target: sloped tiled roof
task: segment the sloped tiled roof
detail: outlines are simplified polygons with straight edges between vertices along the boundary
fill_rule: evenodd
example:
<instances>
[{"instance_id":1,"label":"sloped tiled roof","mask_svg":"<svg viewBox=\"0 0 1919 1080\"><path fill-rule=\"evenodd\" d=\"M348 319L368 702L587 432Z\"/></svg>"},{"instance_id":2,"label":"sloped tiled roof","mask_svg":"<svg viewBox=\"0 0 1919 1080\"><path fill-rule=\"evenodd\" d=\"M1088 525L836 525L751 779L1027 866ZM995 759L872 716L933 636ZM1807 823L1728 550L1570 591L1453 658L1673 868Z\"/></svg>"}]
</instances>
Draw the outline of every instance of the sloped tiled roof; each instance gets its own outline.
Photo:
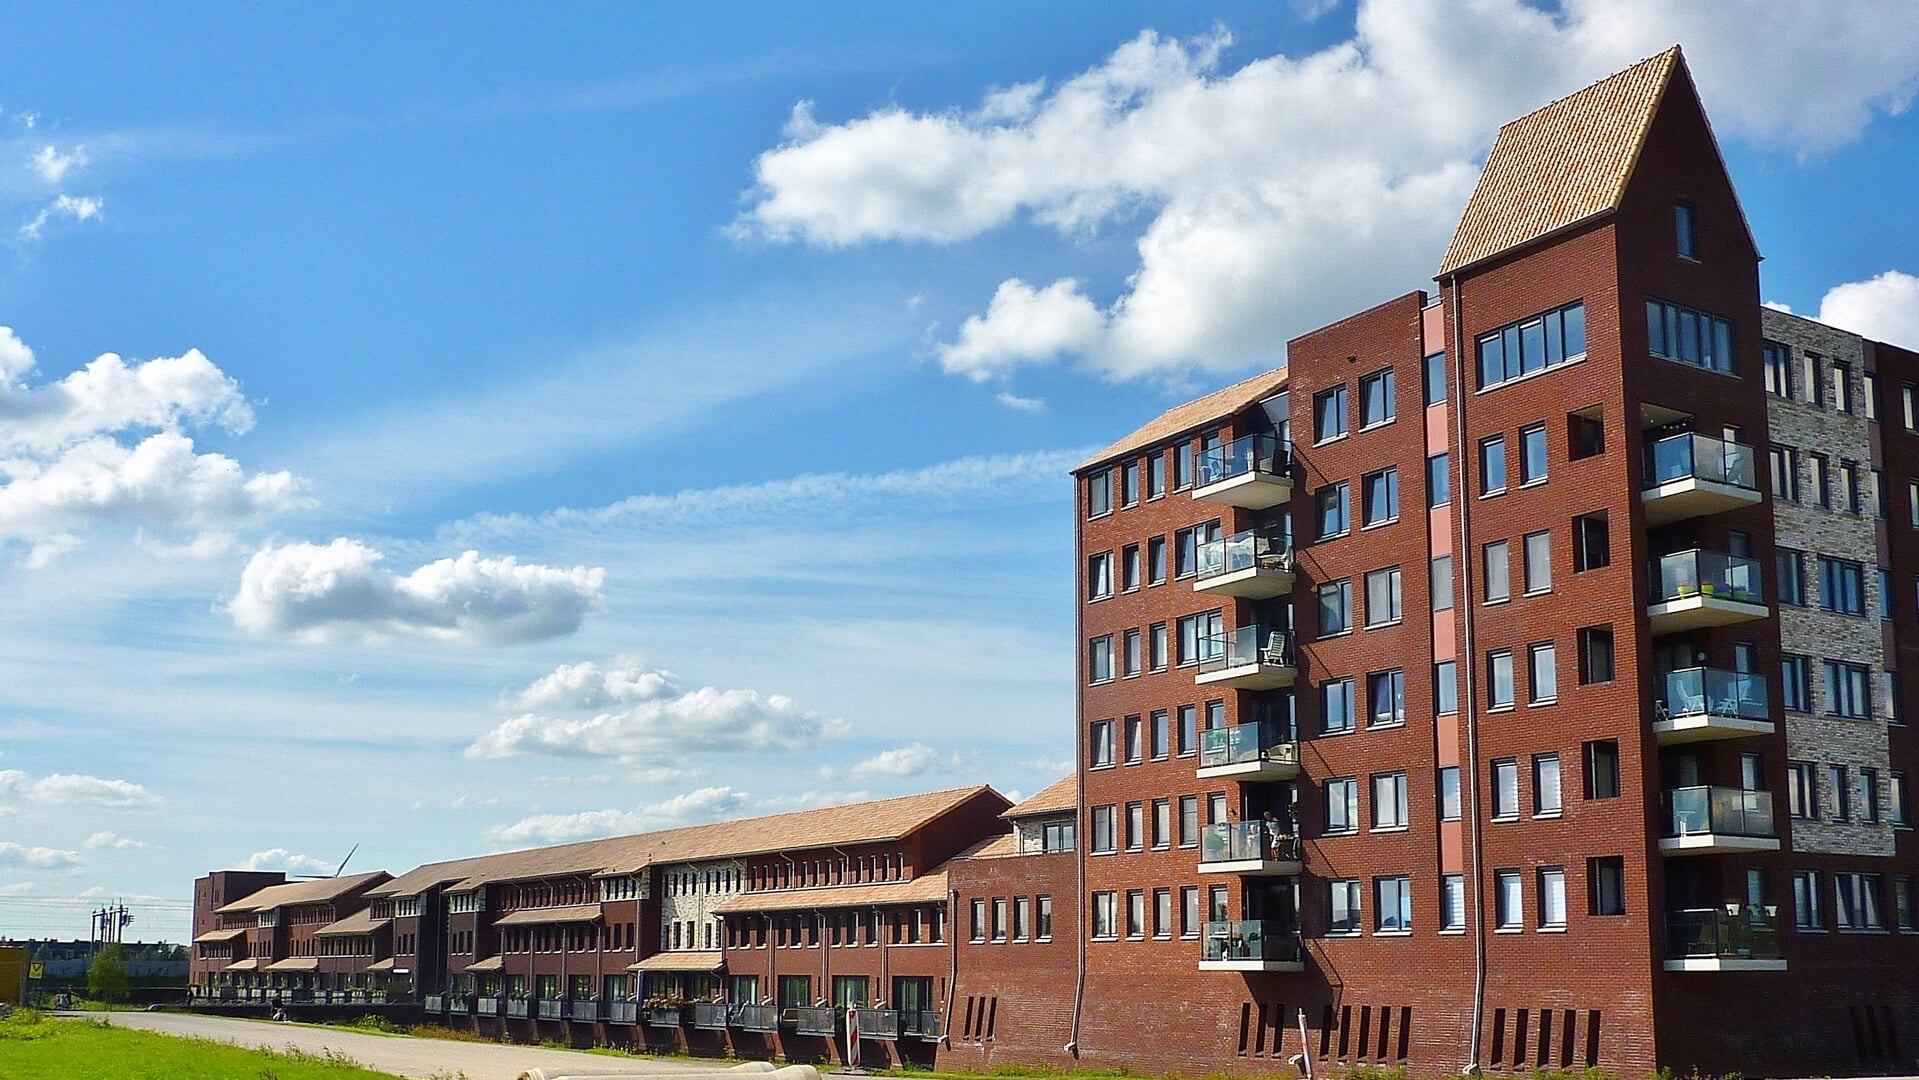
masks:
<instances>
[{"instance_id":1,"label":"sloped tiled roof","mask_svg":"<svg viewBox=\"0 0 1919 1080\"><path fill-rule=\"evenodd\" d=\"M1617 208L1663 95L1684 62L1678 45L1501 127L1437 274L1442 276L1497 256Z\"/></svg>"},{"instance_id":2,"label":"sloped tiled roof","mask_svg":"<svg viewBox=\"0 0 1919 1080\"><path fill-rule=\"evenodd\" d=\"M1010 819L1045 813L1052 813L1077 809L1077 774L1072 774L1062 778L1002 813L1001 818Z\"/></svg>"},{"instance_id":3,"label":"sloped tiled roof","mask_svg":"<svg viewBox=\"0 0 1919 1080\"><path fill-rule=\"evenodd\" d=\"M370 909L363 909L329 924L314 932L316 937L337 936L347 936L369 934L389 924L391 919L374 919L371 915Z\"/></svg>"},{"instance_id":4,"label":"sloped tiled roof","mask_svg":"<svg viewBox=\"0 0 1919 1080\"><path fill-rule=\"evenodd\" d=\"M383 881L389 877L383 870L370 873L340 877L333 877L294 882L267 887L217 909L217 913L240 913L264 911L292 905L329 902L369 882Z\"/></svg>"},{"instance_id":5,"label":"sloped tiled roof","mask_svg":"<svg viewBox=\"0 0 1919 1080\"><path fill-rule=\"evenodd\" d=\"M741 893L717 905L714 910L721 914L861 907L889 904L938 902L947 899L948 877L943 868L907 881Z\"/></svg>"},{"instance_id":6,"label":"sloped tiled roof","mask_svg":"<svg viewBox=\"0 0 1919 1080\"><path fill-rule=\"evenodd\" d=\"M522 908L506 914L495 921L495 926L526 925L596 921L602 916L602 905L598 903L536 908Z\"/></svg>"},{"instance_id":7,"label":"sloped tiled roof","mask_svg":"<svg viewBox=\"0 0 1919 1080\"><path fill-rule=\"evenodd\" d=\"M640 868L652 864L742 857L776 851L838 846L898 840L977 798L1008 802L988 785L978 785L880 800L780 814L429 864L403 874L372 892L377 896L414 896L436 885L459 882L463 889L487 883L572 874L594 875L610 867Z\"/></svg>"},{"instance_id":8,"label":"sloped tiled roof","mask_svg":"<svg viewBox=\"0 0 1919 1080\"><path fill-rule=\"evenodd\" d=\"M628 971L673 972L718 972L724 964L724 953L717 950L703 951L670 951L658 953L629 966Z\"/></svg>"},{"instance_id":9,"label":"sloped tiled roof","mask_svg":"<svg viewBox=\"0 0 1919 1080\"><path fill-rule=\"evenodd\" d=\"M955 860L968 859L983 859L1009 857L1017 854L1015 834L1007 833L979 842L955 856Z\"/></svg>"},{"instance_id":10,"label":"sloped tiled roof","mask_svg":"<svg viewBox=\"0 0 1919 1080\"><path fill-rule=\"evenodd\" d=\"M1145 448L1213 421L1227 417L1284 389L1288 380L1287 368L1282 367L1253 376L1213 393L1170 409L1119 441L1109 446L1082 464L1081 469L1102 463L1124 454Z\"/></svg>"}]
</instances>

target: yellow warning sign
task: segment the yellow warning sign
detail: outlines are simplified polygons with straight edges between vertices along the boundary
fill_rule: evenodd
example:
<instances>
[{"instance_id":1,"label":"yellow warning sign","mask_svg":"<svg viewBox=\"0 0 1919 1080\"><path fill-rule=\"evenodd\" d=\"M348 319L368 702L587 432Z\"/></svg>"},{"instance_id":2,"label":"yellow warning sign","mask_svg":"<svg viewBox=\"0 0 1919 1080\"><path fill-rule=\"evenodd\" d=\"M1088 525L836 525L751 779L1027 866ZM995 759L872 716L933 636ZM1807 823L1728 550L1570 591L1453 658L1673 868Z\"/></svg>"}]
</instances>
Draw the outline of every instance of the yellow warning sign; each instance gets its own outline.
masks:
<instances>
[{"instance_id":1,"label":"yellow warning sign","mask_svg":"<svg viewBox=\"0 0 1919 1080\"><path fill-rule=\"evenodd\" d=\"M40 980L44 978L44 963L40 962L33 962L29 964L28 974L29 980Z\"/></svg>"}]
</instances>

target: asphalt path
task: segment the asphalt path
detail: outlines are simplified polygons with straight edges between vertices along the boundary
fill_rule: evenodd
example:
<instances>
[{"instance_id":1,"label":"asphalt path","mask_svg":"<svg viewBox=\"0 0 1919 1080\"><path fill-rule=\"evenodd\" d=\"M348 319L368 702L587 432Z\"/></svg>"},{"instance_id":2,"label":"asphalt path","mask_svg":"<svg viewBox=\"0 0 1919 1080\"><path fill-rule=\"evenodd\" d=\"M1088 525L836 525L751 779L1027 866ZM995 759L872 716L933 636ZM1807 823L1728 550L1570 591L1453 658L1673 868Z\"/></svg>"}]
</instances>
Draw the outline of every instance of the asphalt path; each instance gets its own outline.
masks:
<instances>
[{"instance_id":1,"label":"asphalt path","mask_svg":"<svg viewBox=\"0 0 1919 1080\"><path fill-rule=\"evenodd\" d=\"M724 1063L682 1058L617 1057L544 1048L382 1035L311 1025L178 1013L114 1012L69 1014L80 1017L106 1020L115 1026L232 1043L242 1046L281 1050L291 1047L314 1054L333 1051L369 1068L420 1080L463 1076L467 1080L516 1080L522 1071L535 1067L580 1074L641 1073L684 1073L697 1069L721 1073Z\"/></svg>"}]
</instances>

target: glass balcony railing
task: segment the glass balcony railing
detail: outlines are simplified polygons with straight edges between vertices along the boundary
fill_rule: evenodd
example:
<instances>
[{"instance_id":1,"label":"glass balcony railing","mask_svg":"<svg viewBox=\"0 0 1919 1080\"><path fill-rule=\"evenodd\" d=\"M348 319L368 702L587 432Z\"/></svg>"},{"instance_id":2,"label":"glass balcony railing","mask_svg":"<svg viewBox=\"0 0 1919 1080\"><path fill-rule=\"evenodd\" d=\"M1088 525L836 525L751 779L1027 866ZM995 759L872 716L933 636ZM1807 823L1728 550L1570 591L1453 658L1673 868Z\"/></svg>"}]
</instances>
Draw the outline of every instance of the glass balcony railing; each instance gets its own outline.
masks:
<instances>
[{"instance_id":1,"label":"glass balcony railing","mask_svg":"<svg viewBox=\"0 0 1919 1080\"><path fill-rule=\"evenodd\" d=\"M830 1037L837 1035L837 1010L831 1007L802 1007L790 1010L794 1015L795 1033L799 1035L823 1036Z\"/></svg>"},{"instance_id":2,"label":"glass balcony railing","mask_svg":"<svg viewBox=\"0 0 1919 1080\"><path fill-rule=\"evenodd\" d=\"M625 1025L635 1025L638 1019L639 1003L631 1000L609 1001L608 1008L608 1019L610 1023Z\"/></svg>"},{"instance_id":3,"label":"glass balcony railing","mask_svg":"<svg viewBox=\"0 0 1919 1080\"><path fill-rule=\"evenodd\" d=\"M936 1041L943 1033L941 1012L930 1010L903 1010L900 1015L900 1030L902 1035Z\"/></svg>"},{"instance_id":4,"label":"glass balcony railing","mask_svg":"<svg viewBox=\"0 0 1919 1080\"><path fill-rule=\"evenodd\" d=\"M1253 665L1292 666L1290 638L1284 631L1270 630L1256 626L1247 626L1230 632L1223 636L1204 639L1202 645L1204 651L1198 665L1199 674L1204 674Z\"/></svg>"},{"instance_id":5,"label":"glass balcony railing","mask_svg":"<svg viewBox=\"0 0 1919 1080\"><path fill-rule=\"evenodd\" d=\"M693 1028L711 1030L723 1030L728 1026L730 1006L723 1003L696 1003L687 1006L686 1023Z\"/></svg>"},{"instance_id":6,"label":"glass balcony railing","mask_svg":"<svg viewBox=\"0 0 1919 1080\"><path fill-rule=\"evenodd\" d=\"M1255 568L1290 571L1293 565L1290 537L1278 530L1249 530L1199 545L1197 549L1197 580L1202 582L1217 576L1235 573Z\"/></svg>"},{"instance_id":7,"label":"glass balcony railing","mask_svg":"<svg viewBox=\"0 0 1919 1080\"><path fill-rule=\"evenodd\" d=\"M1653 488L1688 478L1757 490L1754 451L1746 445L1697 434L1680 434L1650 444L1646 456L1646 487Z\"/></svg>"},{"instance_id":8,"label":"glass balcony railing","mask_svg":"<svg viewBox=\"0 0 1919 1080\"><path fill-rule=\"evenodd\" d=\"M1286 475L1290 466L1290 449L1273 434L1253 434L1219 447L1203 450L1198 457L1199 486L1203 487L1251 473Z\"/></svg>"},{"instance_id":9,"label":"glass balcony railing","mask_svg":"<svg viewBox=\"0 0 1919 1080\"><path fill-rule=\"evenodd\" d=\"M538 1018L556 1020L564 1018L564 1004L562 1000L557 998L541 998L537 1003L537 1012Z\"/></svg>"},{"instance_id":10,"label":"glass balcony railing","mask_svg":"<svg viewBox=\"0 0 1919 1080\"><path fill-rule=\"evenodd\" d=\"M1202 826L1200 838L1200 863L1228 863L1258 860L1299 860L1298 841L1287 824L1276 822L1269 828L1266 822L1254 821L1218 823Z\"/></svg>"},{"instance_id":11,"label":"glass balcony railing","mask_svg":"<svg viewBox=\"0 0 1919 1080\"><path fill-rule=\"evenodd\" d=\"M880 1039L898 1039L901 1034L901 1012L891 1009L862 1007L848 1010L848 1015L854 1017L861 1038Z\"/></svg>"},{"instance_id":12,"label":"glass balcony railing","mask_svg":"<svg viewBox=\"0 0 1919 1080\"><path fill-rule=\"evenodd\" d=\"M1298 962L1301 958L1301 944L1296 929L1275 920L1244 920L1240 921L1208 921L1203 926L1201 960L1206 961L1271 961Z\"/></svg>"},{"instance_id":13,"label":"glass balcony railing","mask_svg":"<svg viewBox=\"0 0 1919 1080\"><path fill-rule=\"evenodd\" d=\"M1668 815L1668 835L1675 837L1706 834L1772 839L1775 835L1772 793L1720 787L1695 786L1669 790L1665 793Z\"/></svg>"},{"instance_id":14,"label":"glass balcony railing","mask_svg":"<svg viewBox=\"0 0 1919 1080\"><path fill-rule=\"evenodd\" d=\"M534 1003L532 999L523 997L508 998L507 1005L507 1017L525 1019L531 1016Z\"/></svg>"},{"instance_id":15,"label":"glass balcony railing","mask_svg":"<svg viewBox=\"0 0 1919 1080\"><path fill-rule=\"evenodd\" d=\"M733 1026L746 1031L765 1033L777 1032L779 1025L780 1011L777 1006L740 1004L733 1006L729 1018Z\"/></svg>"},{"instance_id":16,"label":"glass balcony railing","mask_svg":"<svg viewBox=\"0 0 1919 1080\"><path fill-rule=\"evenodd\" d=\"M1757 560L1701 549L1693 549L1663 556L1655 569L1653 587L1660 603L1700 597L1730 600L1763 605L1762 577Z\"/></svg>"},{"instance_id":17,"label":"glass balcony railing","mask_svg":"<svg viewBox=\"0 0 1919 1080\"><path fill-rule=\"evenodd\" d=\"M1764 721L1771 718L1767 680L1761 674L1700 667L1666 673L1663 697L1655 703L1656 715L1662 720L1701 715L1722 716Z\"/></svg>"},{"instance_id":18,"label":"glass balcony railing","mask_svg":"<svg viewBox=\"0 0 1919 1080\"><path fill-rule=\"evenodd\" d=\"M1297 744L1290 734L1273 724L1254 721L1225 728L1200 731L1200 768L1208 768L1231 765L1260 763L1269 760L1297 761Z\"/></svg>"},{"instance_id":19,"label":"glass balcony railing","mask_svg":"<svg viewBox=\"0 0 1919 1080\"><path fill-rule=\"evenodd\" d=\"M1734 904L1723 907L1679 910L1669 914L1667 952L1669 958L1777 959L1781 957L1777 907Z\"/></svg>"}]
</instances>

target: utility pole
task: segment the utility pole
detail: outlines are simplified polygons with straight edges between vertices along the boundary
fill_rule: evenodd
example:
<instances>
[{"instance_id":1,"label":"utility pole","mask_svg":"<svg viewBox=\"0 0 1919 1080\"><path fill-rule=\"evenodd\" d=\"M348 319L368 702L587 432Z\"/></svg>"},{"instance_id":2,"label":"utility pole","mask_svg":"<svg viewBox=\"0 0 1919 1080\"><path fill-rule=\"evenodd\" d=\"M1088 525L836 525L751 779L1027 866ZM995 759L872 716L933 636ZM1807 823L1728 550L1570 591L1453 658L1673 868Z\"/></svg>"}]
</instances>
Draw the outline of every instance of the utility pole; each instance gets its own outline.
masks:
<instances>
[{"instance_id":1,"label":"utility pole","mask_svg":"<svg viewBox=\"0 0 1919 1080\"><path fill-rule=\"evenodd\" d=\"M104 906L91 914L90 933L96 955L102 945L123 943L123 928L133 921L133 915L122 902L112 906Z\"/></svg>"}]
</instances>

